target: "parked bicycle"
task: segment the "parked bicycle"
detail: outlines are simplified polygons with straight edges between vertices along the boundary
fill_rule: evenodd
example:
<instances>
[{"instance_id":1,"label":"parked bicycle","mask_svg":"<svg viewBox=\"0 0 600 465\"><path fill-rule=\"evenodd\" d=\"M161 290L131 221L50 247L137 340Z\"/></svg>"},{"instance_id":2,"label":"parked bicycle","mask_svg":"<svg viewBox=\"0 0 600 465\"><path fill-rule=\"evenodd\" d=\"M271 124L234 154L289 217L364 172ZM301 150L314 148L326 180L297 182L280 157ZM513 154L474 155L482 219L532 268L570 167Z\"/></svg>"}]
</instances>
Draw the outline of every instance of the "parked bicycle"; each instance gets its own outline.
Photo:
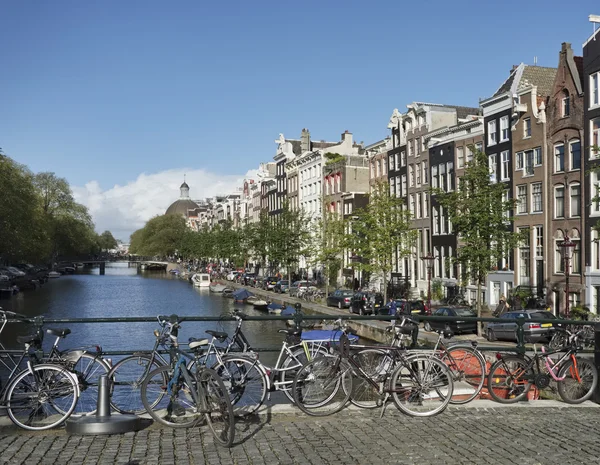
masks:
<instances>
[{"instance_id":1,"label":"parked bicycle","mask_svg":"<svg viewBox=\"0 0 600 465\"><path fill-rule=\"evenodd\" d=\"M488 390L493 399L501 403L514 403L526 398L533 385L542 390L549 387L554 391L551 381L556 381L558 393L565 403L577 404L589 399L595 390L598 382L598 372L593 362L585 358L577 356L580 346L580 339L584 333L584 329L569 336L565 347L554 350L542 347L541 353L536 350L533 356L497 354L497 360L490 369L488 377ZM553 359L552 355L560 355L557 359Z\"/></svg>"}]
</instances>

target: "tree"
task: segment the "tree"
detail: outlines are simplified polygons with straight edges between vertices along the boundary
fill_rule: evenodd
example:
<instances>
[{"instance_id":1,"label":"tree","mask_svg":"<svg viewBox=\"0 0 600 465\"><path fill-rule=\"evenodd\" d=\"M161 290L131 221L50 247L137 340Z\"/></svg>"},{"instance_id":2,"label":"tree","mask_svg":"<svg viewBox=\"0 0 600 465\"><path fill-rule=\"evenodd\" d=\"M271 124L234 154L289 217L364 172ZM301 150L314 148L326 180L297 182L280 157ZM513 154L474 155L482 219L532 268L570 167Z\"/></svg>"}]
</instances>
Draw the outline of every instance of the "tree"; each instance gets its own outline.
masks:
<instances>
[{"instance_id":1,"label":"tree","mask_svg":"<svg viewBox=\"0 0 600 465\"><path fill-rule=\"evenodd\" d=\"M119 242L115 239L110 231L107 230L98 236L98 242L101 250L108 250L116 248Z\"/></svg>"},{"instance_id":2,"label":"tree","mask_svg":"<svg viewBox=\"0 0 600 465\"><path fill-rule=\"evenodd\" d=\"M324 272L326 287L325 292L328 294L332 278L337 276L338 271L341 269L343 252L346 250L346 230L347 222L345 222L342 216L336 213L327 211L324 209L322 218L317 223L314 241L315 248L311 254L318 263L322 264Z\"/></svg>"},{"instance_id":3,"label":"tree","mask_svg":"<svg viewBox=\"0 0 600 465\"><path fill-rule=\"evenodd\" d=\"M267 211L263 210L259 214L259 219L256 223L252 223L247 226L245 230L245 234L247 237L247 243L252 252L253 256L259 259L259 269L264 267L269 256L269 252L272 245L272 232L271 221Z\"/></svg>"},{"instance_id":4,"label":"tree","mask_svg":"<svg viewBox=\"0 0 600 465\"><path fill-rule=\"evenodd\" d=\"M180 215L161 215L151 218L142 229L136 231L131 235L130 248L131 253L146 256L164 256L171 255L180 250L187 228L184 217Z\"/></svg>"},{"instance_id":5,"label":"tree","mask_svg":"<svg viewBox=\"0 0 600 465\"><path fill-rule=\"evenodd\" d=\"M522 240L521 234L511 231L509 226L512 221L508 213L515 208L514 200L504 200L504 194L507 188L506 184L491 182L487 155L473 146L469 146L475 157L467 165L456 190L452 192L433 191L439 204L443 207L458 237L457 255L453 260L461 265L463 283L468 276L477 283L477 316L481 318L481 288L485 283L490 270L511 252ZM482 336L482 324L478 321L478 335Z\"/></svg>"},{"instance_id":6,"label":"tree","mask_svg":"<svg viewBox=\"0 0 600 465\"><path fill-rule=\"evenodd\" d=\"M352 254L361 257L362 265L365 270L382 274L385 284L389 280L394 261L394 253L400 258L410 256L416 243L417 231L411 228L411 215L400 198L390 195L389 188L386 183L379 182L374 187L369 196L369 202L365 208L356 211L351 220L347 244ZM387 302L387 285L384 291L384 298Z\"/></svg>"}]
</instances>

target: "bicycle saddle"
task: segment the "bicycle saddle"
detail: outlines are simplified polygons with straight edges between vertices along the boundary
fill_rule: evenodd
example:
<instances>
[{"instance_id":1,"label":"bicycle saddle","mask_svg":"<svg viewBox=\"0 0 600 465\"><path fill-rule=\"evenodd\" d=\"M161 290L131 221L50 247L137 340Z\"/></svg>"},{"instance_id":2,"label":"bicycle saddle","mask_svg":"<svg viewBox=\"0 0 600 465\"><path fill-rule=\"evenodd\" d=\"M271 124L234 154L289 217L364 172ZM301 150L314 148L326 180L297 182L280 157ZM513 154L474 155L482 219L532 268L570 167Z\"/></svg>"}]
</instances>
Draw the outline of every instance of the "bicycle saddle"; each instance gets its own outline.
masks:
<instances>
[{"instance_id":1,"label":"bicycle saddle","mask_svg":"<svg viewBox=\"0 0 600 465\"><path fill-rule=\"evenodd\" d=\"M189 338L189 347L190 349L194 349L203 346L208 345L209 342L208 339L203 339Z\"/></svg>"},{"instance_id":2,"label":"bicycle saddle","mask_svg":"<svg viewBox=\"0 0 600 465\"><path fill-rule=\"evenodd\" d=\"M67 328L49 328L47 329L46 330L46 334L47 333L54 336L64 338L71 333L71 330Z\"/></svg>"},{"instance_id":3,"label":"bicycle saddle","mask_svg":"<svg viewBox=\"0 0 600 465\"><path fill-rule=\"evenodd\" d=\"M301 335L302 331L301 329L297 329L293 328L291 329L279 329L278 332L280 333L284 333L290 336L297 336Z\"/></svg>"},{"instance_id":4,"label":"bicycle saddle","mask_svg":"<svg viewBox=\"0 0 600 465\"><path fill-rule=\"evenodd\" d=\"M22 344L33 343L41 343L41 339L38 334L29 334L31 335L19 336L17 338L17 342L18 342Z\"/></svg>"},{"instance_id":5,"label":"bicycle saddle","mask_svg":"<svg viewBox=\"0 0 600 465\"><path fill-rule=\"evenodd\" d=\"M218 331L211 330L207 330L206 333L216 338L221 342L223 342L227 339L228 335L227 333Z\"/></svg>"}]
</instances>

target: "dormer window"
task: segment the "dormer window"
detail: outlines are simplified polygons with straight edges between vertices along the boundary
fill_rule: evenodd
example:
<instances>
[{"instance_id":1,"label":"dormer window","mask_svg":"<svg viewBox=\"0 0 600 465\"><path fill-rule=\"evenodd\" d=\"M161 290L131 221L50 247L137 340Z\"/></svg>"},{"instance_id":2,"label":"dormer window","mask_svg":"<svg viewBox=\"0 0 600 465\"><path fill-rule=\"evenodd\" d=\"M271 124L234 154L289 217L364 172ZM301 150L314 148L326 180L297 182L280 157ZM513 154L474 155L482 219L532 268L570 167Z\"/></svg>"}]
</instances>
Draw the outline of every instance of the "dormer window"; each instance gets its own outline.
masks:
<instances>
[{"instance_id":1,"label":"dormer window","mask_svg":"<svg viewBox=\"0 0 600 465\"><path fill-rule=\"evenodd\" d=\"M564 89L563 93L561 109L561 116L564 117L568 117L570 114L570 96L568 91Z\"/></svg>"}]
</instances>

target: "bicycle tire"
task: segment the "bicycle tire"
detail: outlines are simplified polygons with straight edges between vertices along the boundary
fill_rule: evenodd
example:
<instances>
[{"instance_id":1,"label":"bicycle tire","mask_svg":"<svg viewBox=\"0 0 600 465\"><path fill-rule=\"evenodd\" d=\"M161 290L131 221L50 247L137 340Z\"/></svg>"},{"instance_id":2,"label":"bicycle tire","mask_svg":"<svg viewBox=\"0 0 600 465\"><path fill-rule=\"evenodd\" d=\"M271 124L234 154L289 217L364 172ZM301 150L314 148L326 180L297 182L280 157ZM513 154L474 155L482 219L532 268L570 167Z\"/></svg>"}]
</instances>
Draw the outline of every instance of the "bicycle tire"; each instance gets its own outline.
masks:
<instances>
[{"instance_id":1,"label":"bicycle tire","mask_svg":"<svg viewBox=\"0 0 600 465\"><path fill-rule=\"evenodd\" d=\"M348 364L339 357L319 357L305 365L299 370L294 380L292 388L295 404L305 413L312 416L326 416L339 412L348 402L352 389L352 376L343 376L349 368ZM339 388L344 382L349 384L343 389Z\"/></svg>"},{"instance_id":2,"label":"bicycle tire","mask_svg":"<svg viewBox=\"0 0 600 465\"><path fill-rule=\"evenodd\" d=\"M441 358L451 371L453 377L454 387L453 394L450 403L457 405L465 404L473 400L480 394L486 379L486 362L482 355L476 350L471 347L465 346L453 346L446 349ZM462 394L465 389L467 394Z\"/></svg>"},{"instance_id":3,"label":"bicycle tire","mask_svg":"<svg viewBox=\"0 0 600 465\"><path fill-rule=\"evenodd\" d=\"M157 422L172 428L186 428L194 426L200 422L203 415L190 392L197 387L186 385L183 377L180 373L177 380L173 379L173 371L170 366L163 366L151 372L143 381L141 387L141 396L142 402L148 414ZM168 392L168 384L172 381L171 393ZM167 384L163 381L167 379Z\"/></svg>"},{"instance_id":4,"label":"bicycle tire","mask_svg":"<svg viewBox=\"0 0 600 465\"><path fill-rule=\"evenodd\" d=\"M327 349L321 346L314 348L309 344L309 355L311 359L310 361L305 352L302 348L291 350L281 364L281 368L278 369L279 373L280 385L277 390L281 390L290 402L294 403L292 388L294 380L298 372L303 366L319 355L327 355L328 353Z\"/></svg>"},{"instance_id":5,"label":"bicycle tire","mask_svg":"<svg viewBox=\"0 0 600 465\"><path fill-rule=\"evenodd\" d=\"M384 350L378 349L364 349L357 352L351 356L352 358L373 381L386 383L394 366L394 360ZM354 369L346 371L346 375L354 376L351 383L352 389L350 397L350 402L354 405L360 408L370 409L378 407L381 397L379 391L374 387L360 374L355 373ZM341 385L347 387L346 382Z\"/></svg>"},{"instance_id":6,"label":"bicycle tire","mask_svg":"<svg viewBox=\"0 0 600 465\"><path fill-rule=\"evenodd\" d=\"M598 372L594 364L587 359L576 357L576 369L572 359L568 360L559 370L558 377L564 379L558 383L558 392L563 401L570 404L579 404L589 399L593 394L596 389L598 382Z\"/></svg>"},{"instance_id":7,"label":"bicycle tire","mask_svg":"<svg viewBox=\"0 0 600 465\"><path fill-rule=\"evenodd\" d=\"M151 372L165 365L155 357L144 354L136 354L136 355L125 357L114 365L108 374L112 382L111 399L111 407L120 413L125 414L141 414L147 411L142 402L141 397L141 386L144 379ZM156 403L160 402L161 397L157 397L154 402ZM169 380L165 378L165 384Z\"/></svg>"},{"instance_id":8,"label":"bicycle tire","mask_svg":"<svg viewBox=\"0 0 600 465\"><path fill-rule=\"evenodd\" d=\"M49 429L61 424L70 417L77 404L79 391L78 384L73 374L65 368L59 365L41 364L22 371L16 375L7 387L6 401L7 413L12 422L21 428L32 431L40 431ZM40 417L37 423L38 413Z\"/></svg>"},{"instance_id":9,"label":"bicycle tire","mask_svg":"<svg viewBox=\"0 0 600 465\"><path fill-rule=\"evenodd\" d=\"M232 405L234 405L234 415L241 417L247 416L256 412L262 405L266 399L268 382L266 373L263 371L257 360L253 360L242 356L227 356L222 359L222 363L213 367L213 368L224 383L230 398Z\"/></svg>"},{"instance_id":10,"label":"bicycle tire","mask_svg":"<svg viewBox=\"0 0 600 465\"><path fill-rule=\"evenodd\" d=\"M76 376L79 386L79 398L74 411L71 413L75 417L95 414L97 409L99 380L101 375L110 373L110 365L98 355L84 353L70 371Z\"/></svg>"},{"instance_id":11,"label":"bicycle tire","mask_svg":"<svg viewBox=\"0 0 600 465\"><path fill-rule=\"evenodd\" d=\"M555 331L550 340L548 346L552 350L558 350L564 347L567 343L568 337L566 330L559 328L555 328Z\"/></svg>"},{"instance_id":12,"label":"bicycle tire","mask_svg":"<svg viewBox=\"0 0 600 465\"><path fill-rule=\"evenodd\" d=\"M493 364L488 375L488 391L491 397L497 402L504 404L509 404L518 402L527 396L532 384L530 380L533 376L533 372L526 360L519 356L505 356Z\"/></svg>"},{"instance_id":13,"label":"bicycle tire","mask_svg":"<svg viewBox=\"0 0 600 465\"><path fill-rule=\"evenodd\" d=\"M445 363L435 356L420 354L402 359L392 374L390 389L394 403L398 409L409 416L420 417L433 416L444 411L452 398L453 390L453 381L451 372Z\"/></svg>"},{"instance_id":14,"label":"bicycle tire","mask_svg":"<svg viewBox=\"0 0 600 465\"><path fill-rule=\"evenodd\" d=\"M215 371L208 368L203 368L197 374L197 380L199 397L202 396L201 401L208 411L204 412L205 419L214 438L219 444L225 447L231 447L235 437L234 411L227 390L223 381Z\"/></svg>"}]
</instances>

